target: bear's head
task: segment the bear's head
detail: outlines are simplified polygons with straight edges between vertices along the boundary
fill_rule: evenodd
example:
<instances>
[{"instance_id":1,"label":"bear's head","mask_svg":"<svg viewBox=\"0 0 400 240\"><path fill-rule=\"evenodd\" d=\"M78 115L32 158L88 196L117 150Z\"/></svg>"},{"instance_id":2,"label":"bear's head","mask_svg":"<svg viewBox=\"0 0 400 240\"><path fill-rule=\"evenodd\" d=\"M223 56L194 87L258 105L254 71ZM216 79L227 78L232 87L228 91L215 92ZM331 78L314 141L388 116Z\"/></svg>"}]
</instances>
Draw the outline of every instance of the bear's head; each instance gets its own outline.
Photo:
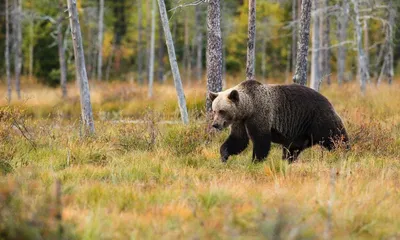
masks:
<instances>
[{"instance_id":1,"label":"bear's head","mask_svg":"<svg viewBox=\"0 0 400 240\"><path fill-rule=\"evenodd\" d=\"M238 90L232 89L234 90L229 90L217 93L209 92L209 97L212 102L213 118L212 127L217 128L215 129L221 130L229 126L236 120L239 115L239 103L240 99Z\"/></svg>"}]
</instances>

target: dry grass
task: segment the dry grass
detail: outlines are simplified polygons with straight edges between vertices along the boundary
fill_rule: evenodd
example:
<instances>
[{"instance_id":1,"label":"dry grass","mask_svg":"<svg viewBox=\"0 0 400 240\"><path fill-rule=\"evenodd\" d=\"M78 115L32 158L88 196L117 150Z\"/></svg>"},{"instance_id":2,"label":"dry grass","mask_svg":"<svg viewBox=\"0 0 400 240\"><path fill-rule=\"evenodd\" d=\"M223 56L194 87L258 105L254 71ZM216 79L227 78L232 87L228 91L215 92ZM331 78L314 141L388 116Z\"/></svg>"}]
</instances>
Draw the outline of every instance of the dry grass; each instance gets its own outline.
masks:
<instances>
[{"instance_id":1,"label":"dry grass","mask_svg":"<svg viewBox=\"0 0 400 240\"><path fill-rule=\"evenodd\" d=\"M304 152L295 164L290 165L280 160L281 149L274 145L266 163L252 165L249 150L224 164L219 161L218 148L229 133L225 132L211 136L207 134L201 122L204 91L201 85L191 86L186 92L191 118L199 120L187 127L174 124L159 124L160 119L179 120L174 88L170 86L156 86L154 99L146 99L146 89L131 85L114 83L110 85L97 84L92 90L96 121L96 137L85 139L79 138L79 101L72 85L70 100L60 101L59 89L49 89L33 84L25 94L25 100L7 107L4 99L0 102L0 156L0 202L5 204L0 205L0 239L31 239L60 237L66 239L158 239L219 238L318 239L323 237L337 239L399 239L400 160L400 86L369 88L366 96L360 96L357 85L324 87L323 92L332 102L347 126L353 145L352 152L326 152L317 147ZM62 184L62 221L57 221L54 185L55 179L60 179ZM111 122L107 120L122 119L145 119L144 123L136 124ZM6 89L2 85L0 93Z\"/></svg>"}]
</instances>

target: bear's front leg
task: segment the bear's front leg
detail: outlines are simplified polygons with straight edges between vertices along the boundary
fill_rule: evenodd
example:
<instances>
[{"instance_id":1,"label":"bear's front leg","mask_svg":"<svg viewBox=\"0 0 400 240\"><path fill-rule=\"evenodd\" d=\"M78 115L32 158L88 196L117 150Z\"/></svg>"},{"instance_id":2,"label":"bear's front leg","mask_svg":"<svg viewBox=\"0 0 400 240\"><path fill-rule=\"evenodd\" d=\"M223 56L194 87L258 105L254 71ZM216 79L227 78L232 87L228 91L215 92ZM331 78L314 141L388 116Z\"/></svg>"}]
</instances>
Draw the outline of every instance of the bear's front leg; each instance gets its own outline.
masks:
<instances>
[{"instance_id":1,"label":"bear's front leg","mask_svg":"<svg viewBox=\"0 0 400 240\"><path fill-rule=\"evenodd\" d=\"M263 130L250 125L247 128L248 131L253 143L253 152L252 161L255 162L260 162L264 160L268 155L270 150L271 144L271 135L270 131Z\"/></svg>"},{"instance_id":2,"label":"bear's front leg","mask_svg":"<svg viewBox=\"0 0 400 240\"><path fill-rule=\"evenodd\" d=\"M226 162L231 155L236 155L240 153L246 149L248 145L249 141L249 137L248 137L244 123L234 123L231 127L231 132L229 137L228 138L223 144L220 149L221 159L222 162Z\"/></svg>"}]
</instances>

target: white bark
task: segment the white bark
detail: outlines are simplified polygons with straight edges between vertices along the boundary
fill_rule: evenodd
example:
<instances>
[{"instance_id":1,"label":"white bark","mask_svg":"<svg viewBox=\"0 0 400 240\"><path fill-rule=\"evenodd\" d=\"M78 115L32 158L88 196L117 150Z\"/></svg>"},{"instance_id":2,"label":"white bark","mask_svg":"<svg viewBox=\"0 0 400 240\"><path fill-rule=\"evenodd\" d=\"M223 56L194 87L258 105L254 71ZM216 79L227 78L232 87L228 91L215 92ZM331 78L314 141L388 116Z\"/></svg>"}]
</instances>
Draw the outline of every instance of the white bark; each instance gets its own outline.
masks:
<instances>
[{"instance_id":1,"label":"white bark","mask_svg":"<svg viewBox=\"0 0 400 240\"><path fill-rule=\"evenodd\" d=\"M390 0L389 5L389 17L388 34L387 32L388 38L388 57L387 55L388 61L387 66L387 70L388 84L392 84L394 73L394 57L393 52L394 34L395 23L396 11L394 7L393 6L393 0Z\"/></svg>"},{"instance_id":2,"label":"white bark","mask_svg":"<svg viewBox=\"0 0 400 240\"><path fill-rule=\"evenodd\" d=\"M360 83L360 88L362 93L364 94L366 89L366 84L368 80L369 76L368 69L366 62L365 54L364 52L362 40L362 30L360 17L359 8L359 0L351 0L354 6L355 17L356 39L358 54L358 71Z\"/></svg>"},{"instance_id":3,"label":"white bark","mask_svg":"<svg viewBox=\"0 0 400 240\"><path fill-rule=\"evenodd\" d=\"M313 14L313 22L312 43L312 51L311 72L310 87L315 90L319 92L320 80L321 82L320 70L319 65L320 67L320 55L319 57L320 51L319 52L320 46L320 25L319 6L318 1L320 0L314 0L314 7L313 5L314 10L312 16Z\"/></svg>"},{"instance_id":4,"label":"white bark","mask_svg":"<svg viewBox=\"0 0 400 240\"><path fill-rule=\"evenodd\" d=\"M197 30L196 37L197 52L196 59L196 77L197 81L200 81L202 77L202 67L203 47L203 30L201 22L201 14L202 12L199 5L197 5L195 10L196 12L196 32Z\"/></svg>"},{"instance_id":5,"label":"white bark","mask_svg":"<svg viewBox=\"0 0 400 240\"><path fill-rule=\"evenodd\" d=\"M255 50L256 28L256 0L249 0L248 19L248 34L247 51L247 55L246 74L246 78L247 80L251 80L255 79Z\"/></svg>"},{"instance_id":6,"label":"white bark","mask_svg":"<svg viewBox=\"0 0 400 240\"><path fill-rule=\"evenodd\" d=\"M346 41L347 37L348 24L349 12L349 8L350 8L348 0L343 0L342 9L342 10L338 18L339 42L343 42ZM346 57L346 50L347 50L345 45L340 45L338 49L338 84L340 85L344 80L344 76L346 65L345 67Z\"/></svg>"},{"instance_id":7,"label":"white bark","mask_svg":"<svg viewBox=\"0 0 400 240\"><path fill-rule=\"evenodd\" d=\"M168 18L165 5L164 0L158 0L159 10L162 23L164 31L166 42L171 68L173 75L175 87L177 92L178 100L182 122L185 124L189 124L189 119L186 105L186 101L183 88L181 79L178 65L175 53L175 50L171 33L169 25Z\"/></svg>"},{"instance_id":8,"label":"white bark","mask_svg":"<svg viewBox=\"0 0 400 240\"><path fill-rule=\"evenodd\" d=\"M137 80L141 85L143 82L143 61L142 38L142 27L143 29L142 22L142 0L137 0L138 18L138 34L137 53Z\"/></svg>"},{"instance_id":9,"label":"white bark","mask_svg":"<svg viewBox=\"0 0 400 240\"><path fill-rule=\"evenodd\" d=\"M9 56L10 50L10 33L9 24L10 26L9 17L9 5L8 0L5 0L5 22L6 26L5 41L5 63L7 83L7 99L9 104L11 101L12 93L12 89L10 71L10 60Z\"/></svg>"},{"instance_id":10,"label":"white bark","mask_svg":"<svg viewBox=\"0 0 400 240\"><path fill-rule=\"evenodd\" d=\"M297 40L297 24L295 24L295 21L297 21L297 0L292 0L292 20L294 24L292 30L292 46L291 50L292 66L292 73L296 72L295 71L296 60ZM265 76L264 72L263 75L264 76ZM264 66L264 63L263 64Z\"/></svg>"},{"instance_id":11,"label":"white bark","mask_svg":"<svg viewBox=\"0 0 400 240\"><path fill-rule=\"evenodd\" d=\"M156 4L155 0L150 0L152 1L151 20L151 33L150 52L149 72L149 80L148 93L148 97L152 97L153 95L153 91L154 73L155 45L155 12Z\"/></svg>"},{"instance_id":12,"label":"white bark","mask_svg":"<svg viewBox=\"0 0 400 240\"><path fill-rule=\"evenodd\" d=\"M93 135L95 131L90 96L89 84L85 64L85 60L80 26L76 4L76 0L68 0L68 7L70 23L72 37L74 50L76 73L76 75L79 82L80 90L80 97L83 127L85 136L87 134Z\"/></svg>"},{"instance_id":13,"label":"white bark","mask_svg":"<svg viewBox=\"0 0 400 240\"><path fill-rule=\"evenodd\" d=\"M97 78L98 80L102 80L102 61L103 55L102 57L103 49L103 44L104 24L104 0L99 0L99 13L98 32L98 51L97 70Z\"/></svg>"}]
</instances>

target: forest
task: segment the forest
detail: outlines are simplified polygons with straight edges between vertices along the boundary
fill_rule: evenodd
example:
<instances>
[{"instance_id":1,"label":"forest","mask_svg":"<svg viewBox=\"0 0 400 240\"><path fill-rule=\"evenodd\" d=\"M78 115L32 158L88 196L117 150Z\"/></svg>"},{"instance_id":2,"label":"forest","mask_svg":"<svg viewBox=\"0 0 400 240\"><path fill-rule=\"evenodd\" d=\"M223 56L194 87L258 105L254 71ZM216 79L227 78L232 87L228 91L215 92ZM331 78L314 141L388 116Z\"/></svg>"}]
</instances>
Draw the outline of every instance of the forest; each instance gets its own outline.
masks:
<instances>
[{"instance_id":1,"label":"forest","mask_svg":"<svg viewBox=\"0 0 400 240\"><path fill-rule=\"evenodd\" d=\"M400 239L400 205L400 98L399 92L400 57L399 0L82 0L0 0L0 239L342 239ZM351 148L336 147L332 152L318 145L305 149L294 163L282 157L282 147L273 141L269 155L259 163L255 161L255 141L246 127L246 137L250 137L250 146L241 153L224 160L222 148L231 137L229 129L219 131L212 127L215 116L212 94L234 87L246 80L256 80L268 88L291 84L307 86L327 98L346 128ZM298 105L315 104L319 102L305 99ZM302 117L293 113L290 120ZM327 113L317 111L316 118Z\"/></svg>"}]
</instances>

